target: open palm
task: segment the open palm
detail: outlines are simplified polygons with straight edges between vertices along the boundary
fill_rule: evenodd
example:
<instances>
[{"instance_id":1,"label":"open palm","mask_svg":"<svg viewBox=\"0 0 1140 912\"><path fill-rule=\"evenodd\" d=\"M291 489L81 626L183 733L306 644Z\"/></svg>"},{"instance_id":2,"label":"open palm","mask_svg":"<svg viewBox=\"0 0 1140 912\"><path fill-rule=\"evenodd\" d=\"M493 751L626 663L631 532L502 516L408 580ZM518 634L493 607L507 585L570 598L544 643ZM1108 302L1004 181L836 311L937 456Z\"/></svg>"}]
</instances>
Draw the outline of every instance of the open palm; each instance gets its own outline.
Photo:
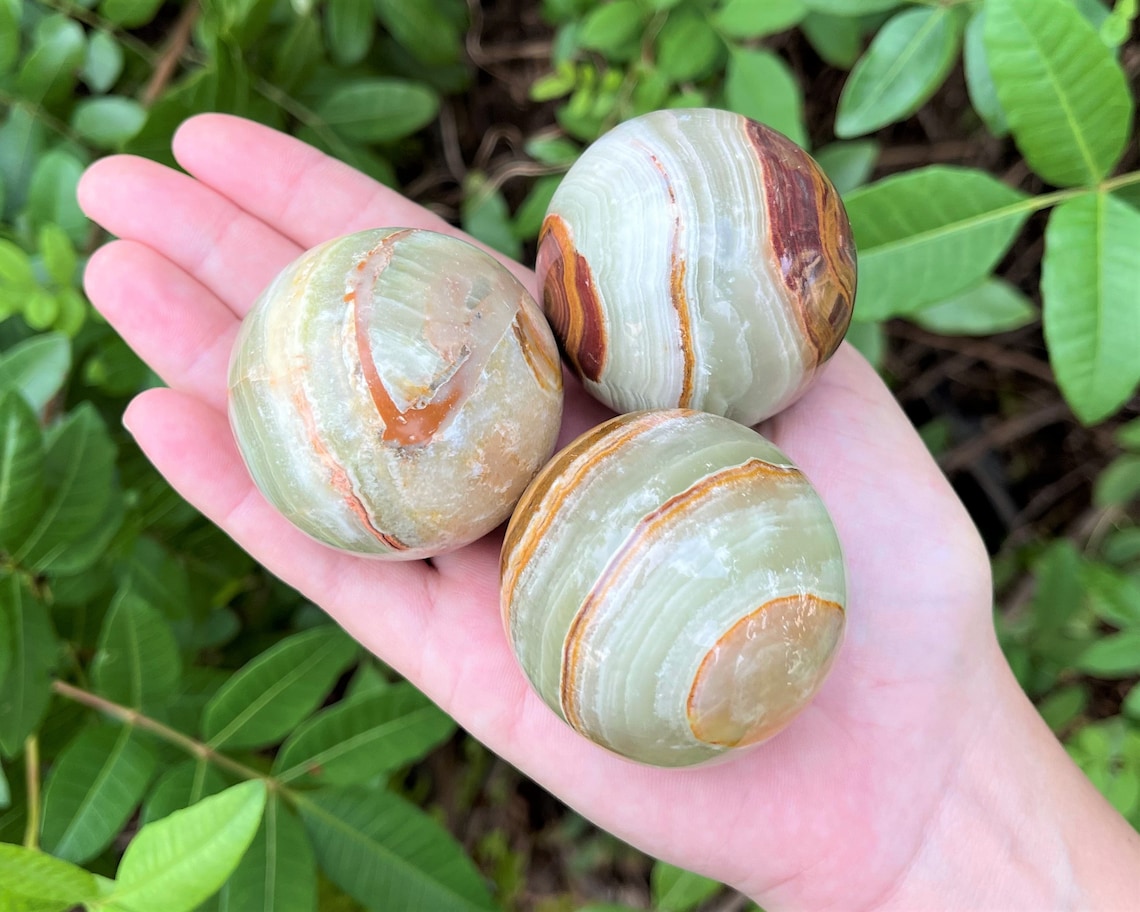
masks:
<instances>
[{"instance_id":1,"label":"open palm","mask_svg":"<svg viewBox=\"0 0 1140 912\"><path fill-rule=\"evenodd\" d=\"M845 344L804 399L760 429L804 468L833 514L850 573L847 638L833 672L816 700L786 731L749 754L702 770L662 771L620 760L571 732L530 690L507 648L498 610L498 534L429 563L390 564L344 556L311 541L274 512L255 490L234 446L225 413L227 361L240 319L269 280L304 249L335 236L379 226L421 227L458 233L432 214L355 171L282 134L230 116L208 115L189 120L176 137L175 155L191 177L145 160L122 156L100 160L79 187L82 206L118 238L93 255L85 279L91 300L171 388L148 391L132 402L125 420L146 453L176 488L266 567L321 606L358 640L407 677L481 741L601 826L651 853L739 887L768 905L867 907L889 894L917 853L961 752L974 735L962 702L986 687L986 671L1000 659L990 624L989 563L962 507L877 375ZM569 384L563 442L609 414ZM510 266L533 289L533 274L516 263Z\"/></svg>"}]
</instances>

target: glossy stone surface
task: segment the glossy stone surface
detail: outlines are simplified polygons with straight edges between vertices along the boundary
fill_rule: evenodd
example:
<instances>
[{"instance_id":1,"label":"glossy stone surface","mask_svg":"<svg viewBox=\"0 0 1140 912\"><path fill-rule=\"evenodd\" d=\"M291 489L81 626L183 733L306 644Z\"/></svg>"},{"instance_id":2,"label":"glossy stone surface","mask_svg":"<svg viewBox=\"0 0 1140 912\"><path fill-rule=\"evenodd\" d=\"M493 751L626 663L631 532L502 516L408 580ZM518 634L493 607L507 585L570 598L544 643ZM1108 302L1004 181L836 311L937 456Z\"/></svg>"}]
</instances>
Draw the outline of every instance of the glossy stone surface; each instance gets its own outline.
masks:
<instances>
[{"instance_id":1,"label":"glossy stone surface","mask_svg":"<svg viewBox=\"0 0 1140 912\"><path fill-rule=\"evenodd\" d=\"M555 342L539 308L521 284L489 255L460 240L424 230L376 229L330 241L302 255L270 284L241 326L228 376L231 426L252 477L267 499L298 527L321 542L352 553L400 559L420 558L442 553L478 539L505 520L525 487L552 453L561 421L562 381Z\"/></svg>"},{"instance_id":2,"label":"glossy stone surface","mask_svg":"<svg viewBox=\"0 0 1140 912\"><path fill-rule=\"evenodd\" d=\"M844 627L845 579L840 547L831 520L813 487L776 447L750 429L724 418L687 409L624 414L586 433L555 456L522 496L508 528L501 559L503 620L511 646L534 687L549 706L581 734L628 758L661 766L690 766L766 739L786 726L819 689L840 643Z\"/></svg>"},{"instance_id":3,"label":"glossy stone surface","mask_svg":"<svg viewBox=\"0 0 1140 912\"><path fill-rule=\"evenodd\" d=\"M621 124L589 147L566 175L552 199L540 236L537 271L546 311L568 361L592 394L619 412L651 408L688 407L712 412L751 425L792 404L841 342L850 320L856 285L854 242L840 196L814 160L785 136L740 115L710 109L658 111Z\"/></svg>"}]
</instances>

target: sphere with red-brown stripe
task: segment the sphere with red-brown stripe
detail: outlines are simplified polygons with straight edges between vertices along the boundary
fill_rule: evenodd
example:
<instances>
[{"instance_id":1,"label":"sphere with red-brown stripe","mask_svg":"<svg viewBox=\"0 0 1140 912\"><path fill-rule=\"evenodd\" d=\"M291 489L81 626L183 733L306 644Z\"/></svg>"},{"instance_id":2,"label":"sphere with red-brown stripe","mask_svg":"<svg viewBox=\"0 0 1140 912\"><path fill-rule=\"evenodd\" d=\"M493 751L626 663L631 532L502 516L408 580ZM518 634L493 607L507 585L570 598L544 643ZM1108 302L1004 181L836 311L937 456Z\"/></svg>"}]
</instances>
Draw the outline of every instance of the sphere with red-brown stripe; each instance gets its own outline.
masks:
<instances>
[{"instance_id":1,"label":"sphere with red-brown stripe","mask_svg":"<svg viewBox=\"0 0 1140 912\"><path fill-rule=\"evenodd\" d=\"M621 124L591 145L569 170L552 198L540 235L537 268L543 303L567 361L593 396L619 412L656 408L685 407L714 412L750 426L794 403L841 342L851 319L856 283L855 246L840 194L812 158L784 135L738 114L712 109L681 109L654 112Z\"/></svg>"},{"instance_id":2,"label":"sphere with red-brown stripe","mask_svg":"<svg viewBox=\"0 0 1140 912\"><path fill-rule=\"evenodd\" d=\"M635 761L669 767L696 765L766 740L790 723L818 691L839 648L845 623L845 575L839 542L826 509L808 480L775 446L751 429L725 418L688 409L627 413L590 430L557 454L528 487L510 520L501 556L503 620L512 649L539 696L568 724L594 742Z\"/></svg>"},{"instance_id":3,"label":"sphere with red-brown stripe","mask_svg":"<svg viewBox=\"0 0 1140 912\"><path fill-rule=\"evenodd\" d=\"M367 231L332 240L303 254L271 283L243 322L232 354L229 376L229 415L243 458L261 492L288 519L319 542L356 554L393 559L416 559L443 553L478 539L506 520L522 491L553 452L561 420L562 382L556 344L539 307L520 282L491 256L458 239L429 231L391 228Z\"/></svg>"}]
</instances>

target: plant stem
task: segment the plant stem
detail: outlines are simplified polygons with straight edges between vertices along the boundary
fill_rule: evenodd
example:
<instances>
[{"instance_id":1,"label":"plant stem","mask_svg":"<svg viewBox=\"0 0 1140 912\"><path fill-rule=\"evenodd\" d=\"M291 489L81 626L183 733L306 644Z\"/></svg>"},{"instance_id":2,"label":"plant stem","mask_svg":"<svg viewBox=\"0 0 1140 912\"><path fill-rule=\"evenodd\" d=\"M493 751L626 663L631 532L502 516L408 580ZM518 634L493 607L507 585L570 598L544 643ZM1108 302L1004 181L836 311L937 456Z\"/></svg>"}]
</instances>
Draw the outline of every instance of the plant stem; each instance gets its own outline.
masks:
<instances>
[{"instance_id":1,"label":"plant stem","mask_svg":"<svg viewBox=\"0 0 1140 912\"><path fill-rule=\"evenodd\" d=\"M24 840L24 846L29 849L38 849L38 833L40 824L41 804L38 735L32 734L25 739L24 756L27 798L27 817Z\"/></svg>"},{"instance_id":2,"label":"plant stem","mask_svg":"<svg viewBox=\"0 0 1140 912\"><path fill-rule=\"evenodd\" d=\"M57 680L53 682L52 689L60 696L104 713L124 723L149 732L178 747L197 758L203 759L246 779L263 779L270 788L279 788L278 782L270 777L217 751L207 744L184 734L132 708L124 706L65 682Z\"/></svg>"}]
</instances>

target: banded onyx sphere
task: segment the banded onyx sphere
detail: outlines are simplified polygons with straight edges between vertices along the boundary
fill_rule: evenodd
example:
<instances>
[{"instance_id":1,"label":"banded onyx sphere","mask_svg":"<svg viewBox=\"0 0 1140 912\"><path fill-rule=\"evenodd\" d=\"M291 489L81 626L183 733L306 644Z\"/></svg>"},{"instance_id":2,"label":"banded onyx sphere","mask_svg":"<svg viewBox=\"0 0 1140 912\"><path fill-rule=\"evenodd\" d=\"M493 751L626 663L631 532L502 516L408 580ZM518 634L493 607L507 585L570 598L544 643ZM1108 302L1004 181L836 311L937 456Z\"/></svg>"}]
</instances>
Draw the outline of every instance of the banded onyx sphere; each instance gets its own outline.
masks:
<instances>
[{"instance_id":1,"label":"banded onyx sphere","mask_svg":"<svg viewBox=\"0 0 1140 912\"><path fill-rule=\"evenodd\" d=\"M237 442L254 480L268 500L299 528L323 543L357 554L404 559L428 557L474 541L506 520L523 490L553 451L561 420L562 380L555 342L537 304L511 273L487 254L458 239L419 229L376 229L333 240L305 253L273 280L243 323L232 355L229 378L229 414Z\"/></svg>"},{"instance_id":2,"label":"banded onyx sphere","mask_svg":"<svg viewBox=\"0 0 1140 912\"><path fill-rule=\"evenodd\" d=\"M622 123L590 146L568 172L552 199L540 234L537 271L546 311L568 362L594 396L619 412L651 408L688 407L716 413L750 426L792 404L841 342L851 317L856 281L855 251L850 227L838 192L811 157L783 135L740 115L712 109L662 110Z\"/></svg>"},{"instance_id":3,"label":"banded onyx sphere","mask_svg":"<svg viewBox=\"0 0 1140 912\"><path fill-rule=\"evenodd\" d=\"M668 767L694 765L768 738L789 723L819 689L839 645L844 627L845 579L840 547L828 514L812 486L775 446L748 428L724 418L688 409L627 413L588 431L554 457L523 494L508 528L501 558L503 620L515 655L537 692L574 729L602 746L637 761Z\"/></svg>"}]
</instances>

